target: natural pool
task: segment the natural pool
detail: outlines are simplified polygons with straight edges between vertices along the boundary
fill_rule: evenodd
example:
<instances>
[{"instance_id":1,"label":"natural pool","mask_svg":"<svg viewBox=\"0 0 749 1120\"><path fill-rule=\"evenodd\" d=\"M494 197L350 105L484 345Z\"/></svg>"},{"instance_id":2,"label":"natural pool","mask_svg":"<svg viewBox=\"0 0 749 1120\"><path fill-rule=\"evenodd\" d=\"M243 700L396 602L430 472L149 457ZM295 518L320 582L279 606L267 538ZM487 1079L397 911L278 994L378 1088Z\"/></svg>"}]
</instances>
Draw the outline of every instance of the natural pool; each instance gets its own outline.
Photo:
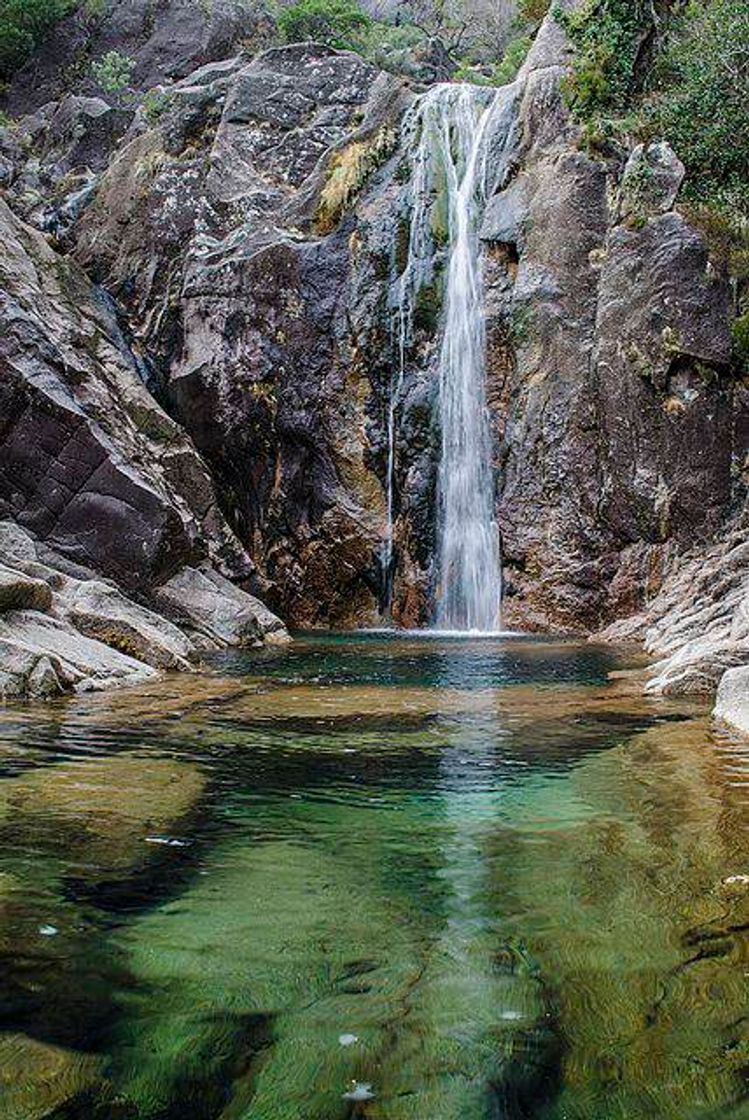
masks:
<instances>
[{"instance_id":1,"label":"natural pool","mask_svg":"<svg viewBox=\"0 0 749 1120\"><path fill-rule=\"evenodd\" d=\"M609 649L525 639L459 640L362 636L305 638L289 648L226 657L204 676L170 678L144 689L0 712L0 1015L0 1120L345 1120L473 1120L479 1118L574 1120L723 1120L748 1117L749 1021L747 994L749 743L712 727L702 706L633 697L606 675L622 665Z\"/></svg>"}]
</instances>

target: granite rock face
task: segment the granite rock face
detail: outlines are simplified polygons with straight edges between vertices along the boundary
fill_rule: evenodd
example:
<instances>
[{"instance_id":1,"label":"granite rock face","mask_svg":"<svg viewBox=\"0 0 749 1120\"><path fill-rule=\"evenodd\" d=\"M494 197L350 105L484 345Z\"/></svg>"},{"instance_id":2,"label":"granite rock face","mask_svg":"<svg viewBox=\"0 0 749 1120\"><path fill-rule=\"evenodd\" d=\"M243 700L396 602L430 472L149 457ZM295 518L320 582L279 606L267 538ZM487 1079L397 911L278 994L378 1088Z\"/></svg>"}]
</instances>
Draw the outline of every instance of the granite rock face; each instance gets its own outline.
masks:
<instances>
[{"instance_id":1,"label":"granite rock face","mask_svg":"<svg viewBox=\"0 0 749 1120\"><path fill-rule=\"evenodd\" d=\"M387 271L387 239L380 258L366 251L367 201L358 220L346 214L366 184L387 175L406 92L395 79L379 73L356 55L305 45L271 51L250 62L240 59L202 69L171 90L170 105L157 125L142 132L115 156L79 226L76 258L118 298L162 379L165 398L209 464L228 518L252 556L275 607L297 625L375 622L378 603L378 553L383 535L384 488L371 460L369 426L382 427L377 392L390 358L384 284L375 280L377 268Z\"/></svg>"},{"instance_id":2,"label":"granite rock face","mask_svg":"<svg viewBox=\"0 0 749 1120\"><path fill-rule=\"evenodd\" d=\"M110 51L114 50L134 60L133 89L144 92L163 82L180 79L200 65L227 57L241 43L256 49L268 35L269 27L261 7L245 0L210 0L210 4L187 0L111 0L98 13L92 5L81 5L53 29L37 52L14 77L5 97L5 108L13 115L32 112L48 102L58 100L74 87L76 91L98 92L90 70L91 63Z\"/></svg>"},{"instance_id":3,"label":"granite rock face","mask_svg":"<svg viewBox=\"0 0 749 1120\"><path fill-rule=\"evenodd\" d=\"M713 694L724 672L749 663L749 523L744 514L732 523L715 544L683 555L675 554L665 571L661 588L641 612L613 624L598 636L606 640L638 643L657 659L649 671L646 690L655 694L678 695L692 693Z\"/></svg>"},{"instance_id":4,"label":"granite rock face","mask_svg":"<svg viewBox=\"0 0 749 1120\"><path fill-rule=\"evenodd\" d=\"M197 650L185 635L145 606L158 587L189 564L212 570L215 565L234 578L251 577L253 565L219 513L211 479L194 446L145 388L138 359L124 338L110 303L75 266L59 257L40 233L25 224L0 200L0 517L7 519L0 528L0 689L4 695L42 695L146 679L157 668L185 668ZM254 641L282 626L261 604L226 580L231 596L224 607L229 615L257 610ZM103 575L113 583L104 586L94 577Z\"/></svg>"},{"instance_id":5,"label":"granite rock face","mask_svg":"<svg viewBox=\"0 0 749 1120\"><path fill-rule=\"evenodd\" d=\"M703 239L672 207L683 170L665 145L650 145L647 156L658 169L648 179L649 191L637 197L637 221L632 221L634 165L647 155L635 152L628 163L592 158L579 148L558 91L565 64L565 46L546 25L521 72L516 176L489 204L485 227L491 396L498 438L498 514L505 562L507 623L523 627L590 631L643 605L668 551L711 539L727 517L732 497L734 379L731 374L727 283L711 265Z\"/></svg>"},{"instance_id":6,"label":"granite rock face","mask_svg":"<svg viewBox=\"0 0 749 1120\"><path fill-rule=\"evenodd\" d=\"M415 91L352 54L310 44L235 54L231 32L220 50L194 35L192 54L177 33L166 65L156 28L137 57L137 87L159 89L128 109L106 104L88 88L23 102L24 73L10 96L33 111L0 134L0 174L10 211L0 211L8 252L1 262L8 330L0 343L0 515L15 519L68 563L115 581L124 595L169 618L199 648L258 637L242 610L261 618L262 608L245 604L227 624L215 594L233 598L221 580L238 581L296 626L370 626L386 617L382 560L386 529L387 430L397 350L393 303L408 236L408 174L399 145L399 125ZM496 449L496 515L502 538L507 626L640 640L661 660L651 687L671 691L714 688L720 670L746 661L744 639L734 633L748 562L741 548L749 427L749 396L731 365L729 288L700 234L678 208L684 168L666 143L590 154L570 119L559 88L570 58L560 24L548 17L513 87L514 121L508 171L488 203L482 230L490 408ZM440 293L437 284L421 299L396 417L394 620L408 626L429 623L435 579L435 484L439 431L435 395ZM178 2L164 5L164 20L189 19ZM107 45L127 47L125 23ZM114 4L112 29L125 19L124 5ZM32 434L43 454L27 454ZM231 6L213 4L217 20ZM281 633L268 619L259 630Z\"/></svg>"}]
</instances>

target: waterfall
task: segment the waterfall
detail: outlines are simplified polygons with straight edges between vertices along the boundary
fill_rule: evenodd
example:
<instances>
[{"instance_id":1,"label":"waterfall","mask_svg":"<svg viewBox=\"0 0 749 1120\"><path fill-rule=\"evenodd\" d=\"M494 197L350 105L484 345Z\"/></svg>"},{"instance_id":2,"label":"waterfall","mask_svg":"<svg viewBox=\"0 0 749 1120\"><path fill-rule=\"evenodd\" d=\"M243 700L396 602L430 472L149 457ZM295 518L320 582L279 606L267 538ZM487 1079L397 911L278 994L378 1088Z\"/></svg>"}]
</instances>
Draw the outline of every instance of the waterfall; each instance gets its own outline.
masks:
<instances>
[{"instance_id":1,"label":"waterfall","mask_svg":"<svg viewBox=\"0 0 749 1120\"><path fill-rule=\"evenodd\" d=\"M388 574L392 566L393 544L396 413L403 384L418 295L426 285L443 281L443 300L438 368L438 403L441 433L441 450L438 477L438 579L435 619L437 629L491 631L499 627L501 596L501 569L498 528L495 521L491 439L486 401L486 343L482 299L482 274L479 232L491 174L492 183L501 182L507 164L514 123L514 91L511 86L495 91L466 84L447 84L433 87L415 103L404 121L403 136L411 171L407 203L410 226L406 264L396 284L396 365L388 418L388 533L385 562Z\"/></svg>"}]
</instances>

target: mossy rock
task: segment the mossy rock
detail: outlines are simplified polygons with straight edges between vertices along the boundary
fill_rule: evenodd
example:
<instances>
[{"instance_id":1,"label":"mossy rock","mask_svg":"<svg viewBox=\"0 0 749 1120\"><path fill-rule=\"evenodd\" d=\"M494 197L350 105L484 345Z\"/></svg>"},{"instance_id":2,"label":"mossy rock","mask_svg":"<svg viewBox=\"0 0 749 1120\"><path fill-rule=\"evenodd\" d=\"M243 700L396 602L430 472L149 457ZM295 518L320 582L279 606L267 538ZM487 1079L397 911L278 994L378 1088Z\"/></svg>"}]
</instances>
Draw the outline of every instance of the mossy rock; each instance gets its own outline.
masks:
<instances>
[{"instance_id":1,"label":"mossy rock","mask_svg":"<svg viewBox=\"0 0 749 1120\"><path fill-rule=\"evenodd\" d=\"M422 330L431 335L437 334L439 327L442 310L442 288L440 283L436 281L434 283L423 286L417 293L414 301L413 318L414 327L418 330Z\"/></svg>"}]
</instances>

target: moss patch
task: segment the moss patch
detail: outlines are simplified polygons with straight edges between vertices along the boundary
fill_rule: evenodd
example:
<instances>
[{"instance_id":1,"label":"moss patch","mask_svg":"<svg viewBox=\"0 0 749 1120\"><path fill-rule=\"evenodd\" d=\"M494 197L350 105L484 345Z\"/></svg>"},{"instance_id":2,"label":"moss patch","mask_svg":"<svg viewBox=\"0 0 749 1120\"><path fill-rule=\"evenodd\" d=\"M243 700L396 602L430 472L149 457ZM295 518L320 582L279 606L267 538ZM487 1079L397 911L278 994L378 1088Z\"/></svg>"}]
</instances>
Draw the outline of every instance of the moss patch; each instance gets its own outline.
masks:
<instances>
[{"instance_id":1,"label":"moss patch","mask_svg":"<svg viewBox=\"0 0 749 1120\"><path fill-rule=\"evenodd\" d=\"M397 144L397 136L394 130L388 126L382 126L370 139L354 141L333 156L329 166L327 179L320 196L314 223L316 232L323 235L330 233L337 225L345 212L357 196L366 180L393 152Z\"/></svg>"}]
</instances>

